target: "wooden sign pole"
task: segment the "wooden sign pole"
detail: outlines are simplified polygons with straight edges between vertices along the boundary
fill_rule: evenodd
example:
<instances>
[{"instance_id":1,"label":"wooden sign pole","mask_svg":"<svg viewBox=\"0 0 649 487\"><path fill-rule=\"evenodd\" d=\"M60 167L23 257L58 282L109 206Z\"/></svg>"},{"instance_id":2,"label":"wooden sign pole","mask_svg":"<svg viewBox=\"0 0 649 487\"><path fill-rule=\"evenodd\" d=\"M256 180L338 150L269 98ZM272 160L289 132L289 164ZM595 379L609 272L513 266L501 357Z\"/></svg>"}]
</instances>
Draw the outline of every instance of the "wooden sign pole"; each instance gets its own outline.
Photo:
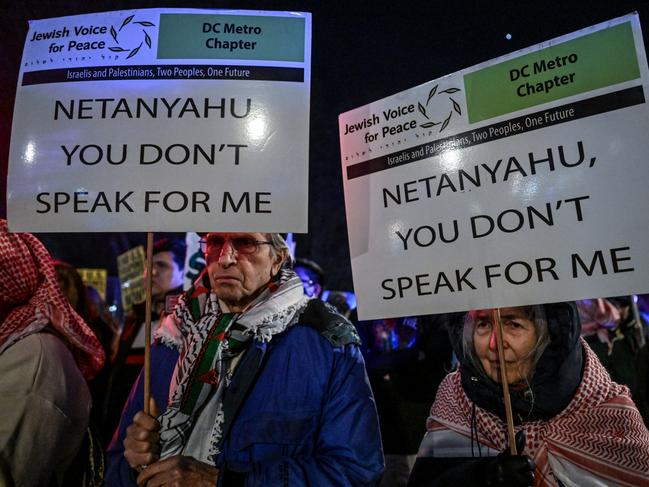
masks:
<instances>
[{"instance_id":1,"label":"wooden sign pole","mask_svg":"<svg viewBox=\"0 0 649 487\"><path fill-rule=\"evenodd\" d=\"M150 415L150 409L149 405L150 401L150 356L151 334L152 297L152 275L153 253L153 232L147 232L146 268L146 273L145 292L146 296L145 307L145 339L144 362L144 412Z\"/></svg>"},{"instance_id":2,"label":"wooden sign pole","mask_svg":"<svg viewBox=\"0 0 649 487\"><path fill-rule=\"evenodd\" d=\"M508 436L509 440L510 453L513 455L517 455L517 450L515 442L515 433L513 421L513 414L510 397L508 380L507 376L503 345L503 327L499 308L493 309L493 317L494 325L496 325L496 335L500 369L500 375L503 392Z\"/></svg>"}]
</instances>

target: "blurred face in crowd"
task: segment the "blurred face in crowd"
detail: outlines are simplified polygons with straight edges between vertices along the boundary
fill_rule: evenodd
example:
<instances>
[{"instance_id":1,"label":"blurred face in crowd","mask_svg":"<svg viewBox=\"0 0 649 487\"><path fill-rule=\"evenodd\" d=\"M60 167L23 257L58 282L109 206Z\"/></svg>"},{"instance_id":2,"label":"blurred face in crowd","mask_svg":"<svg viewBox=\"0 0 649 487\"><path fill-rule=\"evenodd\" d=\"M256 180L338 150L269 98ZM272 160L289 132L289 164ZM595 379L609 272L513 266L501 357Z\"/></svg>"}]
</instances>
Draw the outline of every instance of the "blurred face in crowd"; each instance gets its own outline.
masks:
<instances>
[{"instance_id":1,"label":"blurred face in crowd","mask_svg":"<svg viewBox=\"0 0 649 487\"><path fill-rule=\"evenodd\" d=\"M205 239L204 249L210 283L213 291L233 312L242 312L254 298L258 296L279 271L285 258L284 254L276 251L270 243L270 235L262 233L209 233Z\"/></svg>"},{"instance_id":2,"label":"blurred face in crowd","mask_svg":"<svg viewBox=\"0 0 649 487\"><path fill-rule=\"evenodd\" d=\"M153 299L159 300L168 292L173 289L182 285L183 281L183 271L174 260L172 251L162 251L153 255L152 276L152 295Z\"/></svg>"},{"instance_id":3,"label":"blurred face in crowd","mask_svg":"<svg viewBox=\"0 0 649 487\"><path fill-rule=\"evenodd\" d=\"M534 348L537 342L537 334L534 322L526 317L525 308L501 308L501 319L503 326L503 347L506 366L507 382L513 384L529 378L532 372ZM497 382L501 382L500 366L497 348L496 327L494 323L494 310L475 310L473 340L476 354L487 376Z\"/></svg>"},{"instance_id":4,"label":"blurred face in crowd","mask_svg":"<svg viewBox=\"0 0 649 487\"><path fill-rule=\"evenodd\" d=\"M295 265L294 270L301 280L305 291L305 294L309 297L319 297L322 293L322 287L318 280L318 276L313 272L309 269L303 266Z\"/></svg>"},{"instance_id":5,"label":"blurred face in crowd","mask_svg":"<svg viewBox=\"0 0 649 487\"><path fill-rule=\"evenodd\" d=\"M64 295L68 300L72 307L76 309L79 301L79 297L78 292L72 277L69 272L65 267L61 266L55 266L55 269L58 283Z\"/></svg>"}]
</instances>

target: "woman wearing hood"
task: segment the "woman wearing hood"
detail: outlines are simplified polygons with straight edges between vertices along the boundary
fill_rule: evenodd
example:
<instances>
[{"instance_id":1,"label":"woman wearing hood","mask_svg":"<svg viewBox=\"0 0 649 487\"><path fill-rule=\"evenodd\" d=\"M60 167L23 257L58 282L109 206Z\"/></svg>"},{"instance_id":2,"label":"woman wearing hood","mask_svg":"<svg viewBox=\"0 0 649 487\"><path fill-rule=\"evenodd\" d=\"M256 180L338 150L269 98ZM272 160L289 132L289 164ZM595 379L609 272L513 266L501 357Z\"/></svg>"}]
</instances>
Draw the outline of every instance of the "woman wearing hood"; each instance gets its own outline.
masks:
<instances>
[{"instance_id":1,"label":"woman wearing hood","mask_svg":"<svg viewBox=\"0 0 649 487\"><path fill-rule=\"evenodd\" d=\"M493 310L475 310L450 320L449 333L461 367L445 378L439 388L426 425L426 430L409 483L411 487L459 485L464 486L649 486L649 433L632 401L627 387L614 383L580 335L580 325L576 308L571 302L543 305L500 309L500 315L503 326L503 347L507 380L509 384L518 455L509 455L505 414Z\"/></svg>"}]
</instances>

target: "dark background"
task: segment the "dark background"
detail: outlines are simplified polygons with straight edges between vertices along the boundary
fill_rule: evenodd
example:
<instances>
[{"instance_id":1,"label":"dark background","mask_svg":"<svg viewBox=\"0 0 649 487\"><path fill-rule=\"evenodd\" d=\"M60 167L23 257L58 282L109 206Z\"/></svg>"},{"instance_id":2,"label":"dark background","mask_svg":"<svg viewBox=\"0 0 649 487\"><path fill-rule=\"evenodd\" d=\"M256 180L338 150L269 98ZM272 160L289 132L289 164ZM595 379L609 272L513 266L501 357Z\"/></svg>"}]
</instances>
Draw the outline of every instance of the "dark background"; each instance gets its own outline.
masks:
<instances>
[{"instance_id":1,"label":"dark background","mask_svg":"<svg viewBox=\"0 0 649 487\"><path fill-rule=\"evenodd\" d=\"M568 2L426 1L319 1L83 1L79 0L10 2L1 0L0 57L2 61L0 115L0 216L6 217L6 174L13 105L20 60L29 20L111 10L160 7L215 8L282 10L313 12L313 22L310 145L309 234L295 236L298 243L297 255L317 260L327 271L328 288L351 289L352 283L347 238L340 161L337 118L340 113L470 66L609 19L635 11L639 13L645 36L649 36L649 1ZM115 255L145 241L144 233L103 234L38 234L53 255L80 267L103 267L116 276Z\"/></svg>"}]
</instances>

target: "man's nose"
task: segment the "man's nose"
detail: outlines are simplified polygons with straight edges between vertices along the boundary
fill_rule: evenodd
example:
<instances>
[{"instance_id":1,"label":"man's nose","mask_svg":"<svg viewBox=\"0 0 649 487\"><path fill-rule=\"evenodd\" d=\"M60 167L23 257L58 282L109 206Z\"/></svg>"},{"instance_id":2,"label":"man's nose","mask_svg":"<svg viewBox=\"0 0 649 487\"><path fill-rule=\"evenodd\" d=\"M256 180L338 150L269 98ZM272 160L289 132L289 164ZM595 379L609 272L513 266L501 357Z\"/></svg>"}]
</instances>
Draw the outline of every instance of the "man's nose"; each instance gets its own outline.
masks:
<instances>
[{"instance_id":1,"label":"man's nose","mask_svg":"<svg viewBox=\"0 0 649 487\"><path fill-rule=\"evenodd\" d=\"M232 244L229 240L226 240L220 250L218 261L219 265L226 265L224 266L230 265L236 261L236 251Z\"/></svg>"}]
</instances>

